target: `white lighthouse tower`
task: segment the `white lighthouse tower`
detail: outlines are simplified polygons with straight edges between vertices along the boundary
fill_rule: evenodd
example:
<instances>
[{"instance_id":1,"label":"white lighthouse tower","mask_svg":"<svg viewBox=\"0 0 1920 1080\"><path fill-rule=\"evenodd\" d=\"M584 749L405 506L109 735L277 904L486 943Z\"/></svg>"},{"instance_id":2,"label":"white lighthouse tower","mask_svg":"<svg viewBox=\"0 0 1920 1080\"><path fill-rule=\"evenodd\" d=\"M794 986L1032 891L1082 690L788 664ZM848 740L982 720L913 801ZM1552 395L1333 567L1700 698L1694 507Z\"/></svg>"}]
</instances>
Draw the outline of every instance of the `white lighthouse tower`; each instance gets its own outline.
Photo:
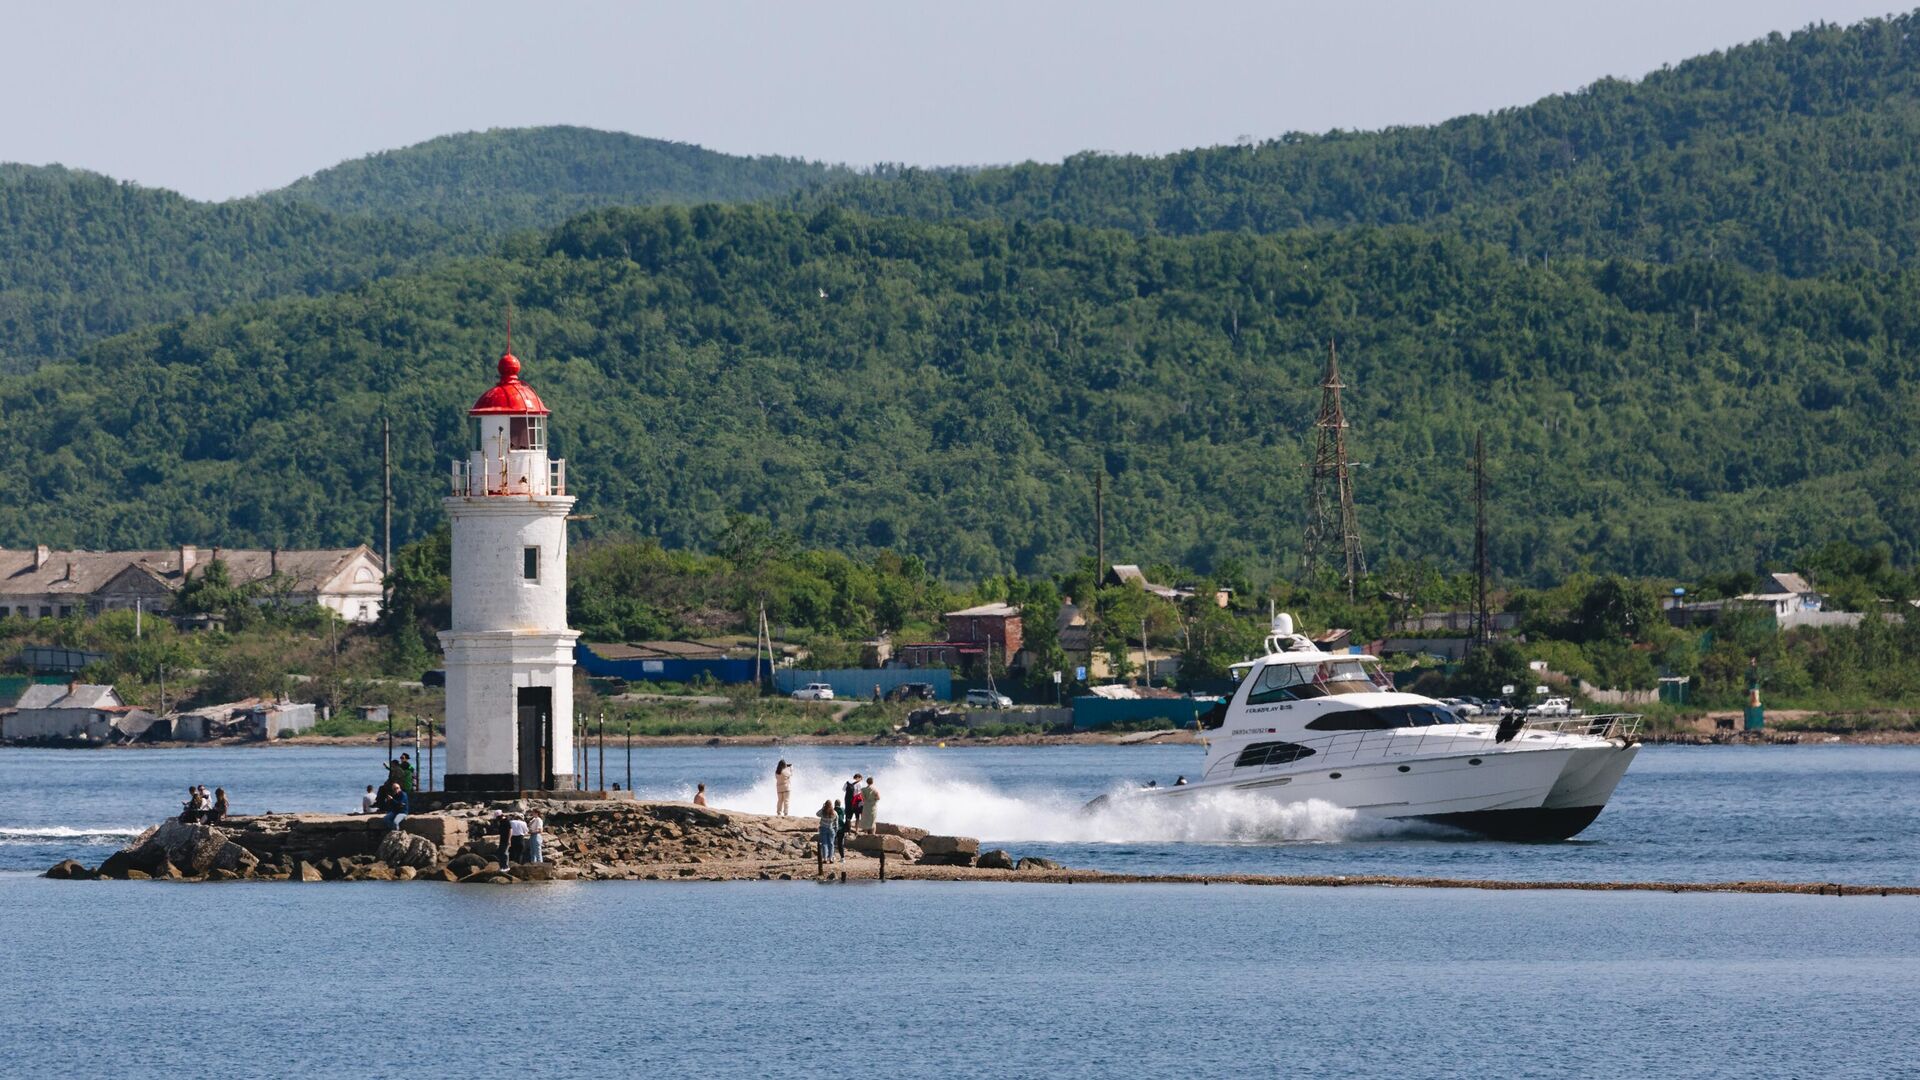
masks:
<instances>
[{"instance_id":1,"label":"white lighthouse tower","mask_svg":"<svg viewBox=\"0 0 1920 1080\"><path fill-rule=\"evenodd\" d=\"M473 452L452 465L452 494L444 501L451 519L451 630L439 634L445 656L447 721L445 790L450 793L574 789L572 676L575 633L566 623L567 516L575 502L566 489L565 462L547 456L548 410L533 389L519 380L520 363L508 350L498 362L499 380L469 411L477 429Z\"/></svg>"}]
</instances>

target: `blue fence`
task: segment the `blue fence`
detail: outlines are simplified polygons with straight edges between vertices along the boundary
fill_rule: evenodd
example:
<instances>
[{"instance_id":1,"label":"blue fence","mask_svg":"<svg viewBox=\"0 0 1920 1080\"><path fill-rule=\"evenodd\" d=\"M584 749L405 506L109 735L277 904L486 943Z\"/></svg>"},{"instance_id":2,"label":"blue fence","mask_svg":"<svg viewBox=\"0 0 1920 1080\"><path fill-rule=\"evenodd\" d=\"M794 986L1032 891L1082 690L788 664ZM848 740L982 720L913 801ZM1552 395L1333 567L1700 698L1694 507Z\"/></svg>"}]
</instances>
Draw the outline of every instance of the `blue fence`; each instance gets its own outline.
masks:
<instances>
[{"instance_id":1,"label":"blue fence","mask_svg":"<svg viewBox=\"0 0 1920 1080\"><path fill-rule=\"evenodd\" d=\"M952 673L946 668L913 669L903 668L814 670L795 668L783 668L775 672L774 685L776 692L787 694L810 683L822 682L831 685L837 699L871 700L875 685L879 686L883 696L905 683L927 683L933 686L936 700L952 700Z\"/></svg>"},{"instance_id":2,"label":"blue fence","mask_svg":"<svg viewBox=\"0 0 1920 1080\"><path fill-rule=\"evenodd\" d=\"M1201 711L1212 707L1213 703L1191 699L1108 699L1093 695L1074 697L1072 704L1074 728L1078 730L1107 727L1117 723L1145 721L1162 721L1171 728L1190 728Z\"/></svg>"},{"instance_id":3,"label":"blue fence","mask_svg":"<svg viewBox=\"0 0 1920 1080\"><path fill-rule=\"evenodd\" d=\"M751 659L608 659L597 656L586 644L575 644L575 662L591 676L620 678L631 682L642 681L689 683L705 679L724 684L752 684L755 680L755 662Z\"/></svg>"}]
</instances>

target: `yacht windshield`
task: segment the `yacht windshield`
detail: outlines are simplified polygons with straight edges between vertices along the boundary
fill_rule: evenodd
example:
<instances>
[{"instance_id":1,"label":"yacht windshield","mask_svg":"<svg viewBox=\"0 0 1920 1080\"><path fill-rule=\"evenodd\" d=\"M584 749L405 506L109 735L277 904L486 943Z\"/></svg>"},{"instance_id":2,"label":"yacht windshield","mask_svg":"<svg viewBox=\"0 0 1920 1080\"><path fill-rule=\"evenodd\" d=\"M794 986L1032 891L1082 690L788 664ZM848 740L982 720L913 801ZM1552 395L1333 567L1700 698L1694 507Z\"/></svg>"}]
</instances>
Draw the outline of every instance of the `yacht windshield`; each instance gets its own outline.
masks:
<instances>
[{"instance_id":1,"label":"yacht windshield","mask_svg":"<svg viewBox=\"0 0 1920 1080\"><path fill-rule=\"evenodd\" d=\"M1448 710L1438 706L1424 705L1399 705L1375 708L1345 709L1325 713L1308 722L1306 726L1309 730L1332 731L1377 730L1408 727L1418 727L1460 723L1459 718Z\"/></svg>"},{"instance_id":2,"label":"yacht windshield","mask_svg":"<svg viewBox=\"0 0 1920 1080\"><path fill-rule=\"evenodd\" d=\"M1335 660L1303 664L1272 663L1263 668L1250 689L1247 703L1251 705L1345 694L1376 692L1391 685L1377 668L1360 660Z\"/></svg>"}]
</instances>

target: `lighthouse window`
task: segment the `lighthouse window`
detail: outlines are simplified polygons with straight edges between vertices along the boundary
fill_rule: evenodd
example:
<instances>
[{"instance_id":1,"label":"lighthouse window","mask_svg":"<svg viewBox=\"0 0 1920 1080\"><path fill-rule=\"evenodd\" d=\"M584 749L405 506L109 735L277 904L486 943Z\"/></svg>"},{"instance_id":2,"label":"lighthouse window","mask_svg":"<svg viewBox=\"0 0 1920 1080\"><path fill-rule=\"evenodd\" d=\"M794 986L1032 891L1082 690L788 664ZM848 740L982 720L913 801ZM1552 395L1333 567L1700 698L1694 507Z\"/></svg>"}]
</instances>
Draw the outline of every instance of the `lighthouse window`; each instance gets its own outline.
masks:
<instances>
[{"instance_id":1,"label":"lighthouse window","mask_svg":"<svg viewBox=\"0 0 1920 1080\"><path fill-rule=\"evenodd\" d=\"M516 416L509 419L509 448L513 450L539 450L545 448L544 416Z\"/></svg>"},{"instance_id":2,"label":"lighthouse window","mask_svg":"<svg viewBox=\"0 0 1920 1080\"><path fill-rule=\"evenodd\" d=\"M528 546L523 549L523 578L528 581L538 581L540 566L540 549L536 546Z\"/></svg>"}]
</instances>

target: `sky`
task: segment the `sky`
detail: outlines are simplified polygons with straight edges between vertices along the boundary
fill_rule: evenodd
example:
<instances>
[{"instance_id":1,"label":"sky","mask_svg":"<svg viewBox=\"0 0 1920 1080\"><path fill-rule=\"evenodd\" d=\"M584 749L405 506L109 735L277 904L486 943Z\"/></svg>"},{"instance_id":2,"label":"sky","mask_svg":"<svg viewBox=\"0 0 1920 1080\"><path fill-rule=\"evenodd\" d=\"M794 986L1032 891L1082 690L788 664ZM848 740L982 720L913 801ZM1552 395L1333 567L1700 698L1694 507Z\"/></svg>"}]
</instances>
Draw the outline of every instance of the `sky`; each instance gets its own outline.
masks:
<instances>
[{"instance_id":1,"label":"sky","mask_svg":"<svg viewBox=\"0 0 1920 1080\"><path fill-rule=\"evenodd\" d=\"M9 47L0 75L0 161L65 164L213 200L273 189L336 162L462 130L567 123L699 144L716 150L851 163L984 164L1057 159L1082 150L1156 153L1283 134L1425 123L1522 104L1608 76L1637 78L1668 63L1815 22L1850 23L1888 11L1886 0L1454 0L1450 2L1138 0L1087 2L701 2L384 2L139 4L68 0L11 6L4 19Z\"/></svg>"}]
</instances>

